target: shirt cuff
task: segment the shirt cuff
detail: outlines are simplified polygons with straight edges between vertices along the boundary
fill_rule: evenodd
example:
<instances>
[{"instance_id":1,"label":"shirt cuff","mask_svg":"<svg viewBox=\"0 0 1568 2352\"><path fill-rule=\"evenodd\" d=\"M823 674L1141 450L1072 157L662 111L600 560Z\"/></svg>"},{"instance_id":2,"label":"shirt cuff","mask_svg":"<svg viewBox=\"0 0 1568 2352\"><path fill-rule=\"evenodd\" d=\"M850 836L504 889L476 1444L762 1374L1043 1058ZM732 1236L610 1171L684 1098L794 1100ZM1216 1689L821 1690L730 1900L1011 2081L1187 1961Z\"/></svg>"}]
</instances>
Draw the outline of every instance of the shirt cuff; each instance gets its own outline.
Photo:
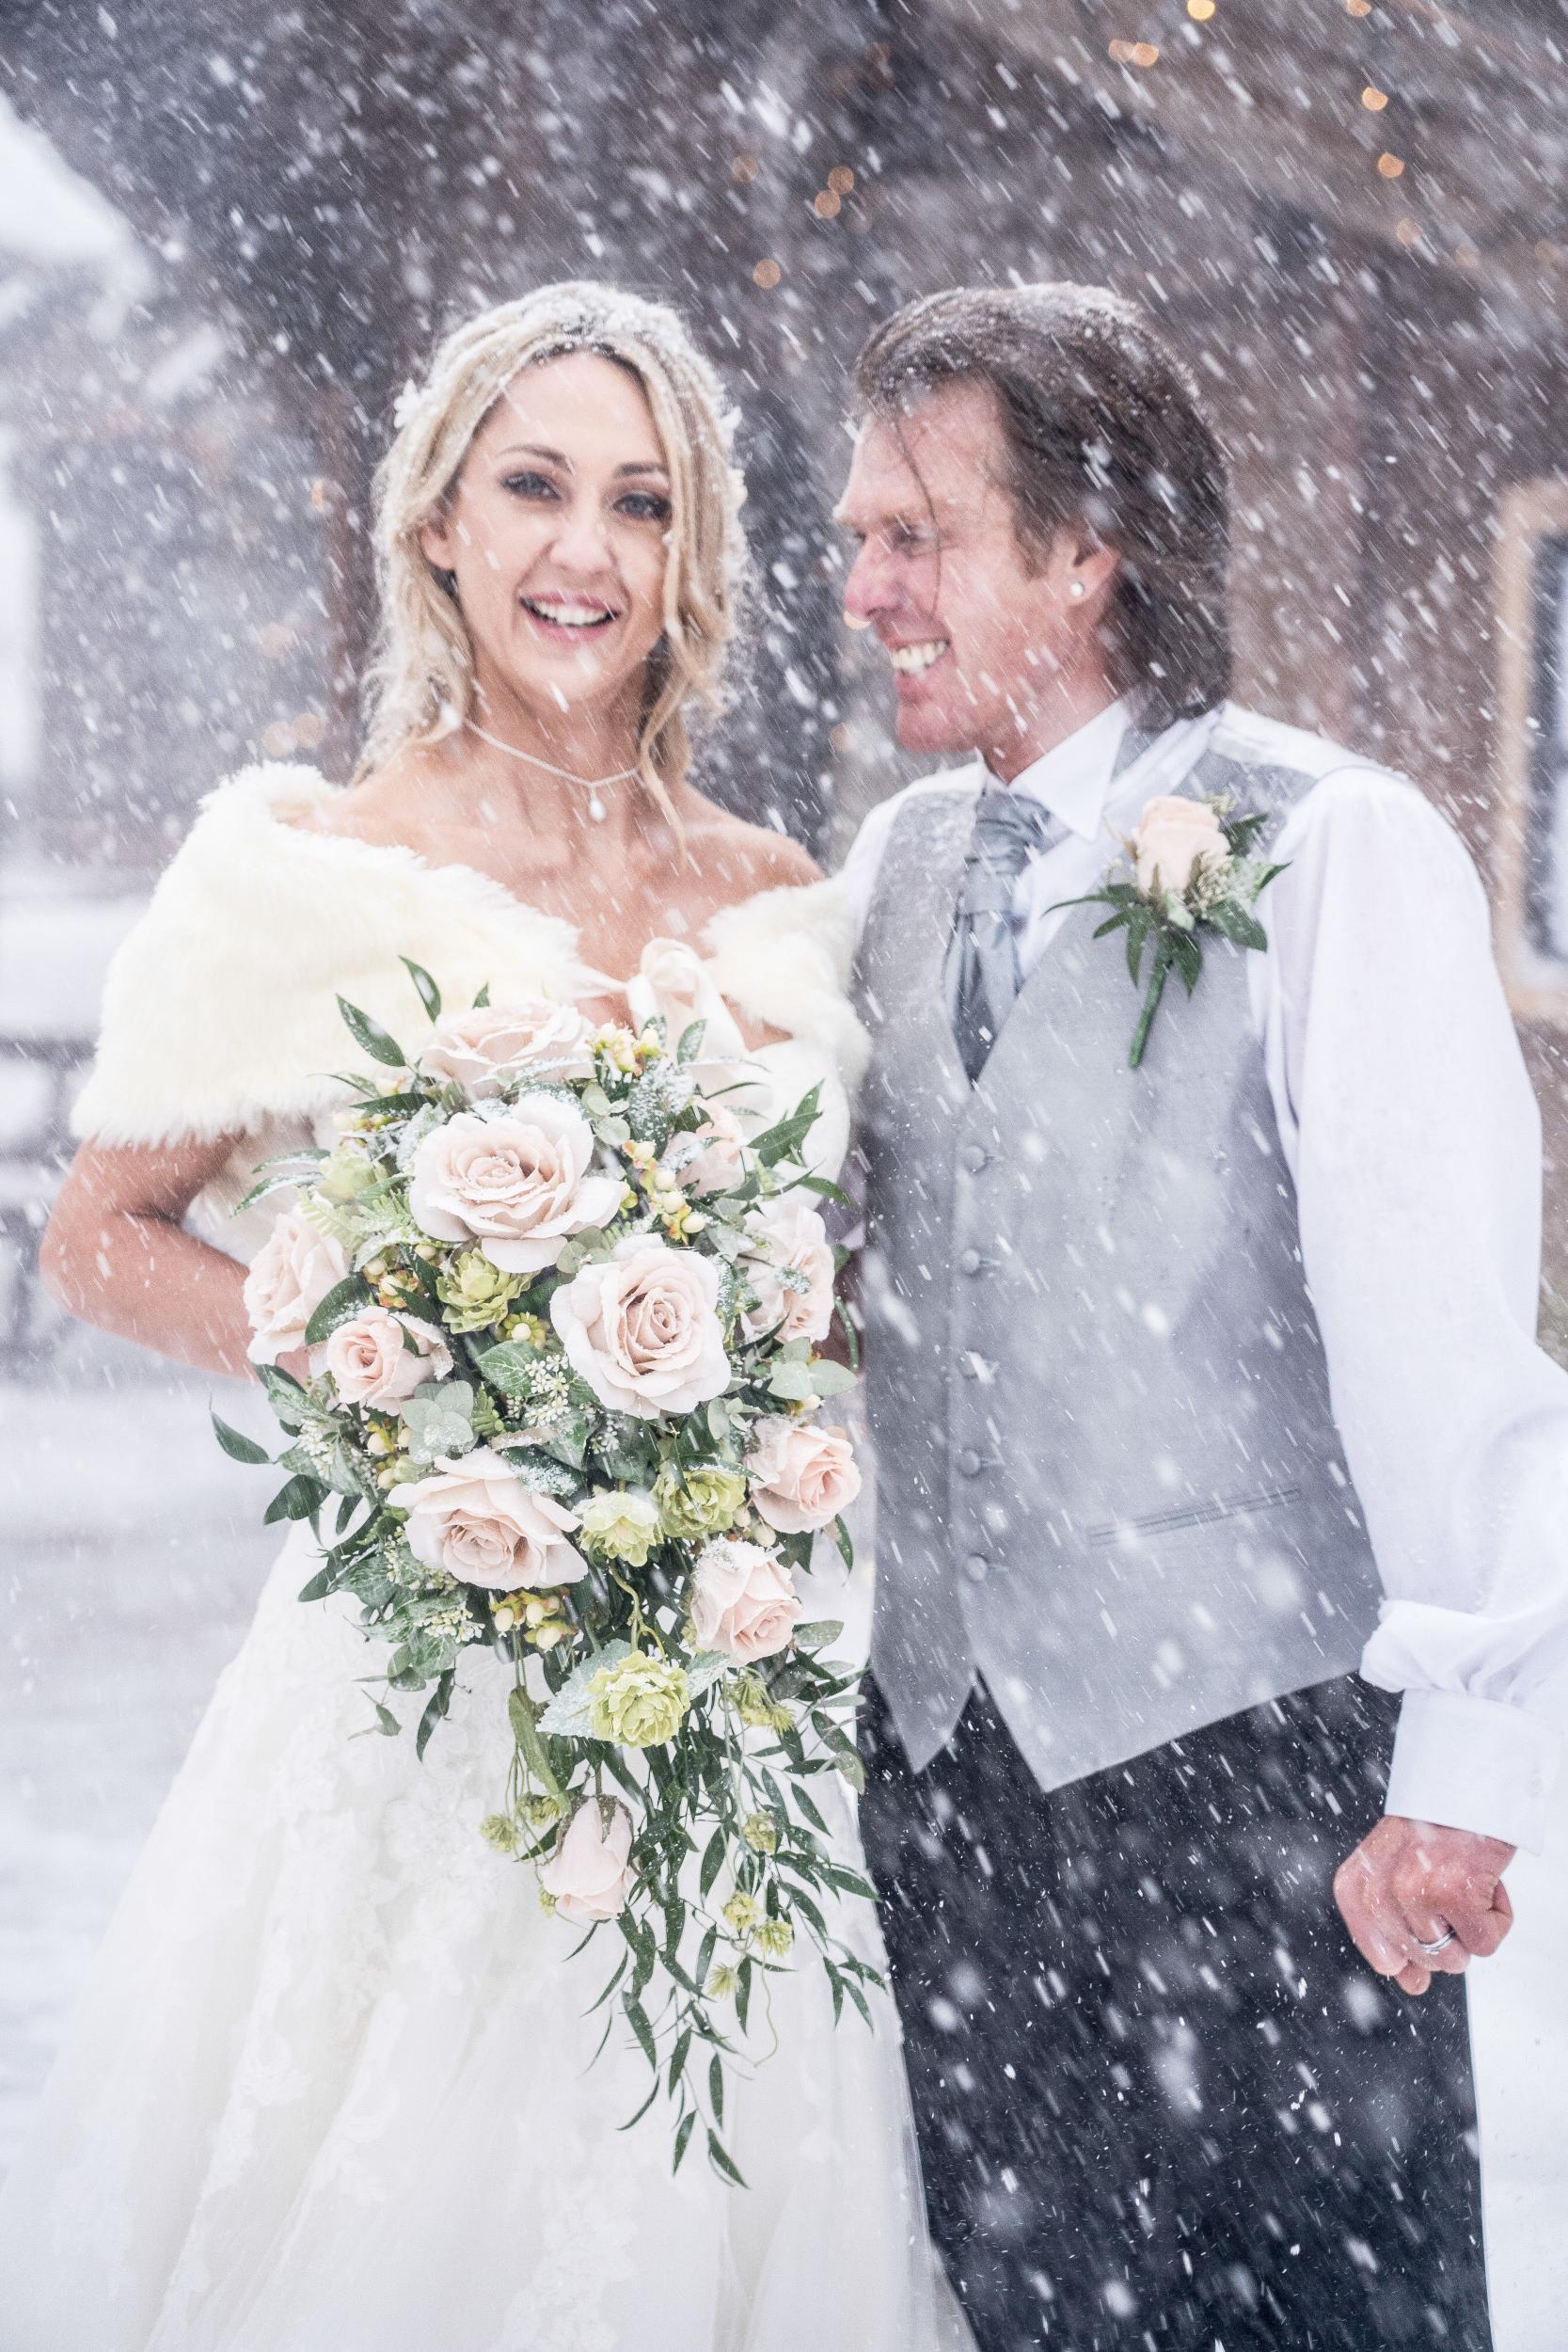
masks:
<instances>
[{"instance_id":1,"label":"shirt cuff","mask_svg":"<svg viewBox=\"0 0 1568 2352\"><path fill-rule=\"evenodd\" d=\"M1554 1726L1518 1707L1460 1692L1418 1688L1404 1692L1390 1770L1386 1812L1499 1839L1538 1853L1544 1843L1547 1804L1560 1762L1560 1738Z\"/></svg>"}]
</instances>

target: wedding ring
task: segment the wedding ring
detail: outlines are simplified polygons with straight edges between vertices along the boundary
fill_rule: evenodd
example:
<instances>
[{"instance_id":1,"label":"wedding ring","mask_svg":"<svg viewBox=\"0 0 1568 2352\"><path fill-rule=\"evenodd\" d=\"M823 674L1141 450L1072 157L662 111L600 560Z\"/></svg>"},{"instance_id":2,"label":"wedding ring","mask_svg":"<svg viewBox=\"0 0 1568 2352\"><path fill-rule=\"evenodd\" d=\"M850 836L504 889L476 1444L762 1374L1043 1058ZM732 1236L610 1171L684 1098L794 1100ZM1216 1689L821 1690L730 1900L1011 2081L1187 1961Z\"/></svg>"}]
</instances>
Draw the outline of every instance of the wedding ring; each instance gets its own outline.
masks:
<instances>
[{"instance_id":1,"label":"wedding ring","mask_svg":"<svg viewBox=\"0 0 1568 2352\"><path fill-rule=\"evenodd\" d=\"M1425 1958L1429 1959L1437 1956L1455 1941L1454 1930L1448 1928L1436 1941L1428 1942L1413 1935L1412 1939L1418 1951Z\"/></svg>"}]
</instances>

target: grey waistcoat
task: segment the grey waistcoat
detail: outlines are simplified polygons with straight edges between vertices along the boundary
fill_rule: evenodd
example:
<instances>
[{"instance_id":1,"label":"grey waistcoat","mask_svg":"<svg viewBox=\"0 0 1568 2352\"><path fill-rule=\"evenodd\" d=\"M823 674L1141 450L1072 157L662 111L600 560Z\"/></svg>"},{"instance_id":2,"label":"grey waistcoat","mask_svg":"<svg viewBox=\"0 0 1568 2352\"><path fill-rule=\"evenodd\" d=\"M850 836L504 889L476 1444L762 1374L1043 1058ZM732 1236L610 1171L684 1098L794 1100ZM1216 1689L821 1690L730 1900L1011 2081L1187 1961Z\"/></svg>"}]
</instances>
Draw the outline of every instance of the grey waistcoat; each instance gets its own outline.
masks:
<instances>
[{"instance_id":1,"label":"grey waistcoat","mask_svg":"<svg viewBox=\"0 0 1568 2352\"><path fill-rule=\"evenodd\" d=\"M978 1670L1042 1788L1062 1786L1241 1709L1354 1668L1375 1621L1381 1588L1332 1419L1323 1350L1303 1273L1295 1203L1248 1004L1245 954L1206 932L1204 972L1192 1000L1173 976L1140 1070L1126 1066L1138 1004L1119 936L1091 939L1104 908L1075 908L1025 982L975 1088L964 1079L943 1006L941 969L976 796L963 786L911 796L888 840L857 962L856 997L874 1040L856 1138L867 1174L866 1369L878 1486L878 1577L872 1663L916 1770L950 1739ZM1282 811L1315 779L1208 751L1179 789L1195 798L1225 791L1243 808Z\"/></svg>"}]
</instances>

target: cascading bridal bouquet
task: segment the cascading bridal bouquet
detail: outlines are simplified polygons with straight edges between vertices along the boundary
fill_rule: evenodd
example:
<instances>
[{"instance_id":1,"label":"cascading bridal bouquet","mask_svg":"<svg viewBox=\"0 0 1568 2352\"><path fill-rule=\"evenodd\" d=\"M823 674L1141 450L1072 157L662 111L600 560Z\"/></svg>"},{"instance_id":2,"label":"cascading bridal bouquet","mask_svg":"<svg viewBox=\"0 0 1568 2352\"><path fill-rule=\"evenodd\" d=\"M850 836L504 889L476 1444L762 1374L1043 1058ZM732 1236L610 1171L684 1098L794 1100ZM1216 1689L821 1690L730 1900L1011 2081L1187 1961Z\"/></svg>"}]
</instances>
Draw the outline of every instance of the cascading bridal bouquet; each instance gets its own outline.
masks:
<instances>
[{"instance_id":1,"label":"cascading bridal bouquet","mask_svg":"<svg viewBox=\"0 0 1568 2352\"><path fill-rule=\"evenodd\" d=\"M834 1901L872 1892L839 1858L809 1785L823 1771L861 1777L848 1729L858 1675L826 1657L840 1625L806 1622L794 1579L824 1527L852 1557L841 1514L861 1485L847 1434L817 1416L854 1375L817 1352L834 1316L835 1254L808 1192L835 1193L800 1165L817 1098L750 1138L727 1094L744 1095L745 1064L699 1064L700 1023L671 1044L661 1025L594 1027L577 1007L544 1000L444 1013L435 980L407 965L434 1027L414 1054L341 998L356 1043L396 1078L355 1077L338 1144L264 1164L242 1208L284 1186L293 1193L245 1284L254 1359L290 1445L275 1461L289 1475L265 1518L310 1521L325 1557L300 1597L353 1597L365 1632L388 1643L387 1694L429 1691L415 1734L420 1756L451 1705L459 1652L480 1645L510 1661L512 1756L503 1801L478 1827L499 1851L536 1867L545 1904L593 1936L611 1925L626 1946L599 1999L624 2017L654 2073L642 2115L663 2089L673 2104L677 2165L701 2122L714 2166L740 2180L722 2140L725 2063L740 2047L717 2005L733 2001L741 2037L754 1993L803 1933L818 1949L838 2014L881 1979L831 1926ZM266 1451L218 1421L219 1440L236 1459L267 1463ZM374 1729L400 1731L392 1707L373 1697ZM277 1359L308 1349L303 1385Z\"/></svg>"},{"instance_id":2,"label":"cascading bridal bouquet","mask_svg":"<svg viewBox=\"0 0 1568 2352\"><path fill-rule=\"evenodd\" d=\"M1124 842L1132 878L1110 881L1099 891L1061 905L1105 904L1114 910L1093 933L1097 939L1125 929L1128 967L1133 985L1145 991L1129 1054L1130 1067L1140 1066L1168 977L1175 969L1191 996L1202 974L1202 930L1210 928L1236 947L1267 949L1268 936L1253 911L1259 896L1285 867L1251 854L1256 836L1269 819L1263 813L1236 817L1219 801L1163 796L1148 801L1132 836ZM1153 946L1147 984L1142 977L1144 956Z\"/></svg>"}]
</instances>

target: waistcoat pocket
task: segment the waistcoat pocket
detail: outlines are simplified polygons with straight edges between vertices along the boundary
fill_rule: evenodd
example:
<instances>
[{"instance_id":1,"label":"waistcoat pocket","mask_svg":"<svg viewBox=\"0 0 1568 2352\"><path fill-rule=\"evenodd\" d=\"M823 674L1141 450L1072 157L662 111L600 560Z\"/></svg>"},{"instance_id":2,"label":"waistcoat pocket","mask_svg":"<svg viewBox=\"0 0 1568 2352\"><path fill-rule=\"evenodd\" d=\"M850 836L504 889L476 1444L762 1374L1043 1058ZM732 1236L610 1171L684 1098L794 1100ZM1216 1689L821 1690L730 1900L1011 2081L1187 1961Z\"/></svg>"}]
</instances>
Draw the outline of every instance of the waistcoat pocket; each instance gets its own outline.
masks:
<instances>
[{"instance_id":1,"label":"waistcoat pocket","mask_svg":"<svg viewBox=\"0 0 1568 2352\"><path fill-rule=\"evenodd\" d=\"M1283 1508L1300 1498L1300 1485L1268 1486L1242 1496L1167 1509L1157 1513L1094 1525L1085 1529L1085 1540L1092 1548L1102 1548L1132 1536L1172 1534L1223 1523L1238 1517L1259 1515Z\"/></svg>"}]
</instances>

